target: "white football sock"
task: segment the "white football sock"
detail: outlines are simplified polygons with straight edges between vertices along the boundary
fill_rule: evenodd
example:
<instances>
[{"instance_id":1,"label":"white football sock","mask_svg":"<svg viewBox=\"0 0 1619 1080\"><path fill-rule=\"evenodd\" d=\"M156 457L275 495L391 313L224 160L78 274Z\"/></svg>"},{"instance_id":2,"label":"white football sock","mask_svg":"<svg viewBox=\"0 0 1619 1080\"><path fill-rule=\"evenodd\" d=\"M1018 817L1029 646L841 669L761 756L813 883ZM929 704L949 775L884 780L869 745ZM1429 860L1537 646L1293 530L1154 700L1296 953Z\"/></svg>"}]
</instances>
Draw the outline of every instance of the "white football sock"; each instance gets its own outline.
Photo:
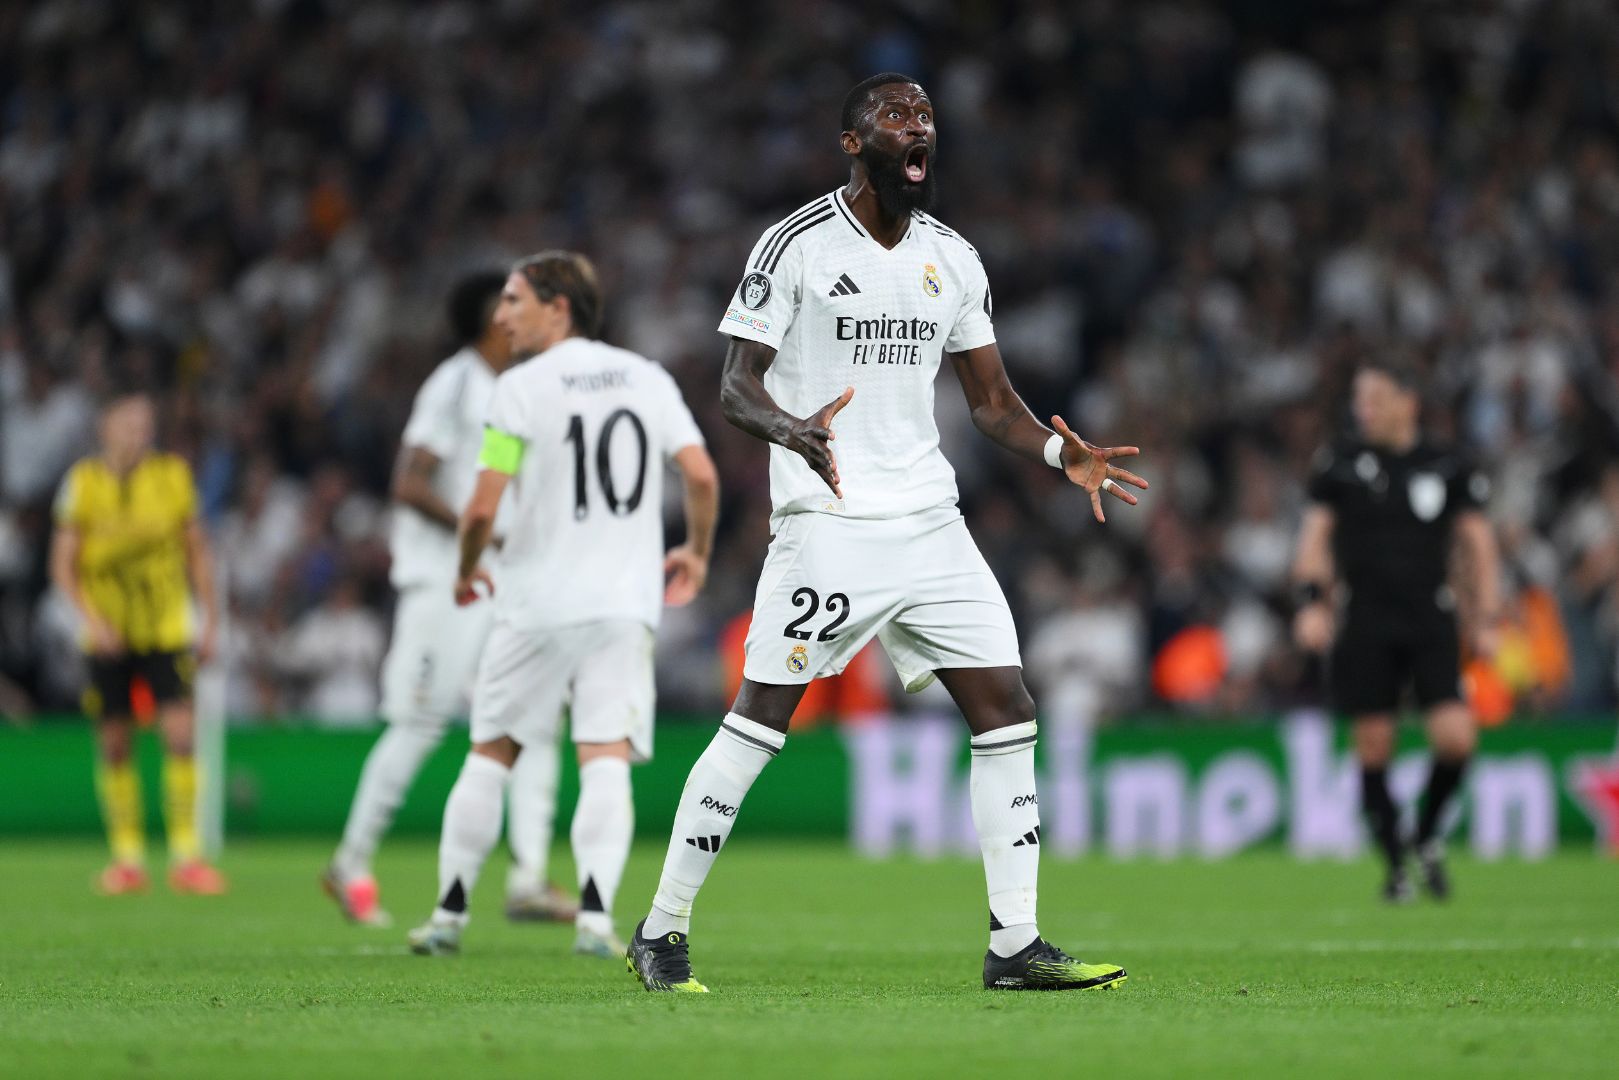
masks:
<instances>
[{"instance_id":1,"label":"white football sock","mask_svg":"<svg viewBox=\"0 0 1619 1080\"><path fill-rule=\"evenodd\" d=\"M580 793L570 829L581 900L576 926L604 936L613 934L613 902L630 849L634 828L634 809L632 800L629 761L615 757L598 757L580 766Z\"/></svg>"},{"instance_id":2,"label":"white football sock","mask_svg":"<svg viewBox=\"0 0 1619 1080\"><path fill-rule=\"evenodd\" d=\"M424 762L441 740L443 729L397 723L390 723L368 754L355 794L342 839L333 860L340 874L347 879L371 875L371 863L381 839L390 826L399 807Z\"/></svg>"},{"instance_id":3,"label":"white football sock","mask_svg":"<svg viewBox=\"0 0 1619 1080\"><path fill-rule=\"evenodd\" d=\"M511 770L492 758L478 753L469 753L445 806L439 857L439 902L433 914L434 921L464 925L467 920L468 902L481 868L500 836L504 790Z\"/></svg>"},{"instance_id":4,"label":"white football sock","mask_svg":"<svg viewBox=\"0 0 1619 1080\"><path fill-rule=\"evenodd\" d=\"M507 797L507 836L513 859L506 881L507 897L536 893L544 886L553 834L560 756L557 742L543 740L526 744L513 769Z\"/></svg>"},{"instance_id":5,"label":"white football sock","mask_svg":"<svg viewBox=\"0 0 1619 1080\"><path fill-rule=\"evenodd\" d=\"M766 764L784 745L786 735L732 713L726 715L719 731L693 767L679 801L670 845L645 929L648 938L675 931L688 933L692 904L720 848L728 838L743 798Z\"/></svg>"},{"instance_id":6,"label":"white football sock","mask_svg":"<svg viewBox=\"0 0 1619 1080\"><path fill-rule=\"evenodd\" d=\"M1005 958L1020 951L1037 938L1036 908L1040 828L1034 769L1035 722L1030 721L974 736L971 740L970 800L973 819L979 837L985 870L990 912L990 949Z\"/></svg>"}]
</instances>

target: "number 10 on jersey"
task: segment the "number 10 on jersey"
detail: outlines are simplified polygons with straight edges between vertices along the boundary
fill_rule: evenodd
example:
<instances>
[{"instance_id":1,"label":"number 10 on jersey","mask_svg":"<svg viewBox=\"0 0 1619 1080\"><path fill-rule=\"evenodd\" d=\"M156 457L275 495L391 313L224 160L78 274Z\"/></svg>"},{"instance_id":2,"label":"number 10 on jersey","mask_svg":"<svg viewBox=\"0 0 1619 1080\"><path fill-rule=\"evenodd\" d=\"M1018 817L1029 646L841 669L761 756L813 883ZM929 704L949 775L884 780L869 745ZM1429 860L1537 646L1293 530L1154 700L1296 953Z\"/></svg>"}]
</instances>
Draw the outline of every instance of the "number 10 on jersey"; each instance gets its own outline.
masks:
<instances>
[{"instance_id":1,"label":"number 10 on jersey","mask_svg":"<svg viewBox=\"0 0 1619 1080\"><path fill-rule=\"evenodd\" d=\"M649 447L645 426L639 417L628 408L618 408L607 417L596 436L594 456L595 471L602 498L611 514L625 517L634 512L641 503L644 492ZM574 413L570 418L565 440L573 445L574 453L574 518L583 521L590 512L589 480L587 469L587 439L584 416ZM633 483L627 498L621 501L612 470L611 449L615 431L622 421L628 423L636 444L636 460Z\"/></svg>"}]
</instances>

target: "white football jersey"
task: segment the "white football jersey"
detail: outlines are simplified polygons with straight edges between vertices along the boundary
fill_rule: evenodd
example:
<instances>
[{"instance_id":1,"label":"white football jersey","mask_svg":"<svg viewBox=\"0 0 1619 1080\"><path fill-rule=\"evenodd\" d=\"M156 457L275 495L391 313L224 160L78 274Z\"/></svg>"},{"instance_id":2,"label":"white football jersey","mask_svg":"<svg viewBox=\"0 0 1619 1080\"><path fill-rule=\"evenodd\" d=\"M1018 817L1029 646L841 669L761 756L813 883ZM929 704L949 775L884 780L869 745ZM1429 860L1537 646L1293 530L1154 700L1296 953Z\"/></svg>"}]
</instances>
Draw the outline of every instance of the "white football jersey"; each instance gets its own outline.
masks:
<instances>
[{"instance_id":1,"label":"white football jersey","mask_svg":"<svg viewBox=\"0 0 1619 1080\"><path fill-rule=\"evenodd\" d=\"M857 221L838 190L814 201L767 230L754 248L742 280L719 326L721 333L774 346L778 353L763 382L776 404L793 415L806 416L832 401L848 386L855 387L853 399L831 424L843 498L839 500L799 455L775 444L769 449L773 519L799 512L825 512L860 518L893 518L957 501L956 476L941 452L934 417L934 380L944 352L959 352L994 343L989 287L983 266L971 244L930 216L915 212L906 236L890 251L874 240Z\"/></svg>"},{"instance_id":2,"label":"white football jersey","mask_svg":"<svg viewBox=\"0 0 1619 1080\"><path fill-rule=\"evenodd\" d=\"M487 425L524 442L522 461L504 501L512 504L511 524L503 546L495 599L497 618L521 629L541 630L606 619L635 619L655 629L661 616L663 589L662 485L666 463L682 448L704 445L702 437L672 378L661 366L627 350L575 336L504 373L496 383Z\"/></svg>"},{"instance_id":3,"label":"white football jersey","mask_svg":"<svg viewBox=\"0 0 1619 1080\"><path fill-rule=\"evenodd\" d=\"M440 460L432 481L433 490L459 515L475 487L483 425L497 376L476 350L468 345L440 363L418 391L401 441L404 446L423 448ZM455 581L457 546L454 532L410 507L394 504L390 540L392 558L391 581L396 588L429 585L448 587Z\"/></svg>"}]
</instances>

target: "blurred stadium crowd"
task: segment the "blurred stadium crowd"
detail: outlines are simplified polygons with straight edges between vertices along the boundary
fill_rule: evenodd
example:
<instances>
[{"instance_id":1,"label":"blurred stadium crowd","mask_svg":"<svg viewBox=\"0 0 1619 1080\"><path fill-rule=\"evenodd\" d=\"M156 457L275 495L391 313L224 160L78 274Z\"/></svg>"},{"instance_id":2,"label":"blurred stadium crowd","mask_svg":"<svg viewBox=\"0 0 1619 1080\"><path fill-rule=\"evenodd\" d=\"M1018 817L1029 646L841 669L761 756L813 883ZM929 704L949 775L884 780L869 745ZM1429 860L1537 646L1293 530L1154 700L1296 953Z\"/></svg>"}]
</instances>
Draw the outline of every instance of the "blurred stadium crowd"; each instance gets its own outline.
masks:
<instances>
[{"instance_id":1,"label":"blurred stadium crowd","mask_svg":"<svg viewBox=\"0 0 1619 1080\"><path fill-rule=\"evenodd\" d=\"M578 247L599 261L609 293L608 338L664 362L680 380L724 471L723 531L708 594L667 621L659 662L664 705L713 711L721 702L720 628L747 607L768 536L764 449L725 425L717 410L718 320L761 228L847 176L836 142L837 105L850 84L874 70L897 69L921 76L939 108L942 218L978 245L995 289L997 330L1015 382L1040 416L1060 411L1092 442L1140 444L1151 495L1101 528L1055 472L1010 459L973 431L952 374L940 377L939 420L973 530L1013 601L1036 686L1079 709L1253 713L1310 697L1312 679L1288 641L1287 562L1313 452L1342 425L1349 368L1370 351L1404 354L1430 373L1429 427L1476 452L1497 482L1492 508L1519 604L1501 671L1531 708L1611 706L1619 618L1619 25L1598 1L1414 4L1191 0L901 4L678 2L259 0L253 5L50 0L0 8L0 663L11 708L71 706L78 687L68 611L45 588L49 507L62 470L92 446L96 396L112 372L134 373L159 391L166 444L192 459L228 580L230 704L236 712L368 717L387 634L386 488L400 430L419 381L448 350L442 300L454 277L545 247Z\"/></svg>"}]
</instances>

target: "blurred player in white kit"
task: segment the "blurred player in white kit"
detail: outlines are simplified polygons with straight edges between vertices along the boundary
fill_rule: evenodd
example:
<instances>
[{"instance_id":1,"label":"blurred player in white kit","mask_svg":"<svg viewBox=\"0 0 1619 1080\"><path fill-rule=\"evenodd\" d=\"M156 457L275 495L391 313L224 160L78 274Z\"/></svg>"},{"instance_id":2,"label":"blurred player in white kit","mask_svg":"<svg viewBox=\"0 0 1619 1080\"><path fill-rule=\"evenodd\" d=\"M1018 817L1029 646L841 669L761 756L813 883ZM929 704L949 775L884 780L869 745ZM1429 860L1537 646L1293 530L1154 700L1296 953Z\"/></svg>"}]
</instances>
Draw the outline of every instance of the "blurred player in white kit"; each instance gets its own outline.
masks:
<instances>
[{"instance_id":1,"label":"blurred player in white kit","mask_svg":"<svg viewBox=\"0 0 1619 1080\"><path fill-rule=\"evenodd\" d=\"M499 836L502 794L534 750L555 745L565 703L580 766L580 793L570 831L580 890L574 952L616 958L625 949L614 933L612 907L634 832L629 765L651 758L654 708L653 637L663 606L689 603L706 580L718 503L718 479L703 439L672 378L655 362L596 340L602 322L602 298L593 266L577 253L551 250L520 261L507 280L495 317L518 356L532 356L497 379L489 408L475 489L461 516L455 603L494 609L494 622L479 663L471 713L471 749L446 805L440 849L438 902L429 920L408 935L413 950L425 956L457 951L477 876ZM687 540L666 553L663 548L662 483L668 463L683 475ZM514 497L496 583L480 563L508 486Z\"/></svg>"},{"instance_id":2,"label":"blurred player in white kit","mask_svg":"<svg viewBox=\"0 0 1619 1080\"><path fill-rule=\"evenodd\" d=\"M321 882L349 919L372 927L389 925L372 869L373 855L425 760L439 744L453 716L467 716L467 696L492 619L487 607L460 608L453 602L457 513L474 488L484 421L497 376L511 365L510 337L492 321L506 277L499 272L484 272L463 277L452 290L447 313L460 350L439 364L419 390L402 438L393 483L394 515L391 538L391 581L398 593L392 641L383 669L382 712L389 725L367 757L342 839ZM552 838L559 756L555 743L531 748L512 787L508 829L513 861L507 884L507 914L515 920L572 920L577 905L565 894L546 882L546 862Z\"/></svg>"}]
</instances>

